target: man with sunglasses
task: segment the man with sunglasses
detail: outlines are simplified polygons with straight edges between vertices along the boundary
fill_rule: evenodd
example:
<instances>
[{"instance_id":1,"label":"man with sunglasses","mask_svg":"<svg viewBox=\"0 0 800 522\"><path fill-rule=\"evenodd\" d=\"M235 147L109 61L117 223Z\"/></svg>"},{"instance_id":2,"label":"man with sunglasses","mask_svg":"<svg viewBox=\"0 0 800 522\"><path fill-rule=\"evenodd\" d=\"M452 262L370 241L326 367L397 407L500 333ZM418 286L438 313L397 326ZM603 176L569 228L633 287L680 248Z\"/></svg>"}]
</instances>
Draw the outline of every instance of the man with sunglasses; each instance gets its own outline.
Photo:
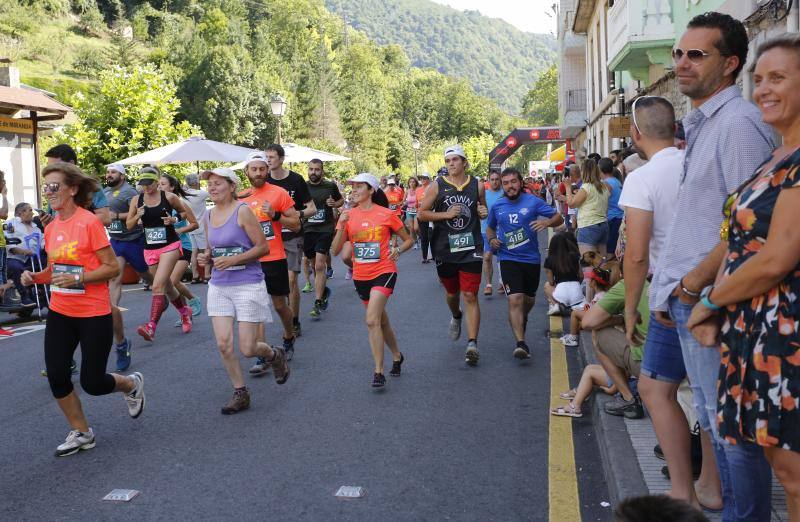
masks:
<instances>
[{"instance_id":1,"label":"man with sunglasses","mask_svg":"<svg viewBox=\"0 0 800 522\"><path fill-rule=\"evenodd\" d=\"M771 129L761 121L761 115L757 108L743 98L735 82L746 61L748 49L748 37L743 24L727 15L710 12L694 17L672 53L679 90L690 99L693 109L683 120L686 137L686 157L680 176L679 194L673 221L666 237L651 288L656 306L668 305L670 316L676 324L700 425L704 465L715 458L722 488L725 520L770 520L771 474L761 448L751 443L729 444L719 440L716 427L717 383L720 367L720 357L717 347L704 347L696 342L685 325L703 287L713 283L727 247L719 238L722 208L727 196L748 179L773 149ZM703 466L704 470L695 489L699 492L713 493L719 481L706 475L709 466Z\"/></svg>"}]
</instances>

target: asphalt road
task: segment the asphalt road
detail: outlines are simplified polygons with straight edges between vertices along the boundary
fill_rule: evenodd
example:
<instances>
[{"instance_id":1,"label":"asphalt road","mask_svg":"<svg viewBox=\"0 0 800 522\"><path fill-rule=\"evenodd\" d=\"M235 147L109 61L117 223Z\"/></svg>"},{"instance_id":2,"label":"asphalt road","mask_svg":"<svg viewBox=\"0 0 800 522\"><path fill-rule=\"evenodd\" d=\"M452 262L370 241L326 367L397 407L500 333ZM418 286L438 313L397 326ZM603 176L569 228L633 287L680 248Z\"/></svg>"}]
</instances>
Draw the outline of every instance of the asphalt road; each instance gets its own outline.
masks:
<instances>
[{"instance_id":1,"label":"asphalt road","mask_svg":"<svg viewBox=\"0 0 800 522\"><path fill-rule=\"evenodd\" d=\"M547 520L548 516L548 445L550 366L548 324L543 295L530 316L528 339L534 357L523 363L510 357L514 344L507 322L504 297L481 298L483 320L479 343L481 359L477 369L463 364L465 338L454 344L447 335L448 314L433 264L421 265L416 251L401 258L399 280L388 310L406 358L401 378L390 378L384 391L371 389L372 366L362 306L337 259L330 309L317 321L308 318L313 298L303 293L302 311L303 335L297 342L290 381L279 387L271 375L249 381L252 409L230 417L218 413L232 391L216 351L209 319L203 313L188 336L172 326L178 315L172 307L164 316L154 343L149 345L134 333L148 315L150 294L130 285L124 296L126 330L134 339L132 370L144 373L148 405L140 419L129 419L122 395L91 397L82 392L83 405L97 438L97 448L61 459L52 454L69 429L39 372L43 366L43 330L0 340L0 395L3 399L0 415L0 517L4 519L276 519L280 520L367 519ZM589 417L573 423L578 486L583 520L609 520L608 495ZM142 494L129 503L102 502L102 497L115 488L138 489ZM360 486L367 490L364 499L340 500L333 495L341 485ZM579 371L575 350L567 355L573 384ZM268 324L269 341L279 342L280 328ZM189 287L205 299L205 285L193 285Z\"/></svg>"}]
</instances>

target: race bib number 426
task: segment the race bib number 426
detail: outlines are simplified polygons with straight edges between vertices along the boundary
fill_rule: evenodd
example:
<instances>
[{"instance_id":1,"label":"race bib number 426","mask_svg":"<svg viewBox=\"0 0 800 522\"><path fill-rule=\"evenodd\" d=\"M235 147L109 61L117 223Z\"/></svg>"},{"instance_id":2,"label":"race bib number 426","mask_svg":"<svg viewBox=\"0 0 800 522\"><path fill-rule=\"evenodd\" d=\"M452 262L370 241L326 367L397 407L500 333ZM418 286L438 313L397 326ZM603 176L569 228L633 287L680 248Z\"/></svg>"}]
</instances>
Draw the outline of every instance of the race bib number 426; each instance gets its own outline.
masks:
<instances>
[{"instance_id":1,"label":"race bib number 426","mask_svg":"<svg viewBox=\"0 0 800 522\"><path fill-rule=\"evenodd\" d=\"M165 227L150 227L145 229L146 243L150 245L159 244L166 244L167 240L167 232Z\"/></svg>"}]
</instances>

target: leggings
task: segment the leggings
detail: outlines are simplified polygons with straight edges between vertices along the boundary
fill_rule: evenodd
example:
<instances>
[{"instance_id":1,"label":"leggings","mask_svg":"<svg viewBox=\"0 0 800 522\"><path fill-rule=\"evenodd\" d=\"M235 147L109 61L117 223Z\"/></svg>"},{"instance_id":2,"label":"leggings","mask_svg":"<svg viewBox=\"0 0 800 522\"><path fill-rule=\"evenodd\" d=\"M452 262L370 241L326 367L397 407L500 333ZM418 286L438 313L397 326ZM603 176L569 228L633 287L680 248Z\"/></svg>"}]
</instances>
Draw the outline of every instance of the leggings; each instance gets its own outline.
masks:
<instances>
[{"instance_id":1,"label":"leggings","mask_svg":"<svg viewBox=\"0 0 800 522\"><path fill-rule=\"evenodd\" d=\"M430 234L429 222L421 221L418 220L419 228L419 236L421 245L422 255L422 259L428 259L429 255L428 254L429 250Z\"/></svg>"},{"instance_id":2,"label":"leggings","mask_svg":"<svg viewBox=\"0 0 800 522\"><path fill-rule=\"evenodd\" d=\"M105 395L113 392L116 385L114 377L105 371L113 339L113 323L111 314L85 318L71 317L49 310L45 331L45 360L49 384L54 397L60 399L69 395L74 390L71 378L71 360L79 343L81 347L81 367L80 380L82 388L90 395Z\"/></svg>"}]
</instances>

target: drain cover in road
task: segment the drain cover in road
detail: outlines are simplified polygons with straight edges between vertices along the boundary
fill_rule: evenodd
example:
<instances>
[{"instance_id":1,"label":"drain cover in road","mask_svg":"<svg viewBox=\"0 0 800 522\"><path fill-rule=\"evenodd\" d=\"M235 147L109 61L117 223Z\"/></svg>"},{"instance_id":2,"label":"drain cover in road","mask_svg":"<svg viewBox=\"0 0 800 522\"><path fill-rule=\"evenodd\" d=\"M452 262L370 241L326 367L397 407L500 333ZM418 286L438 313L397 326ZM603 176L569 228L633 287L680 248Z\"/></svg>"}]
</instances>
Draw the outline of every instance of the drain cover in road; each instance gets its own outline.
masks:
<instances>
[{"instance_id":1,"label":"drain cover in road","mask_svg":"<svg viewBox=\"0 0 800 522\"><path fill-rule=\"evenodd\" d=\"M341 498L361 498L365 496L366 492L363 487L351 486L341 486L335 494L336 497Z\"/></svg>"},{"instance_id":2,"label":"drain cover in road","mask_svg":"<svg viewBox=\"0 0 800 522\"><path fill-rule=\"evenodd\" d=\"M141 492L137 490L125 489L115 489L105 496L104 496L102 500L107 501L113 501L128 502L138 495Z\"/></svg>"}]
</instances>

